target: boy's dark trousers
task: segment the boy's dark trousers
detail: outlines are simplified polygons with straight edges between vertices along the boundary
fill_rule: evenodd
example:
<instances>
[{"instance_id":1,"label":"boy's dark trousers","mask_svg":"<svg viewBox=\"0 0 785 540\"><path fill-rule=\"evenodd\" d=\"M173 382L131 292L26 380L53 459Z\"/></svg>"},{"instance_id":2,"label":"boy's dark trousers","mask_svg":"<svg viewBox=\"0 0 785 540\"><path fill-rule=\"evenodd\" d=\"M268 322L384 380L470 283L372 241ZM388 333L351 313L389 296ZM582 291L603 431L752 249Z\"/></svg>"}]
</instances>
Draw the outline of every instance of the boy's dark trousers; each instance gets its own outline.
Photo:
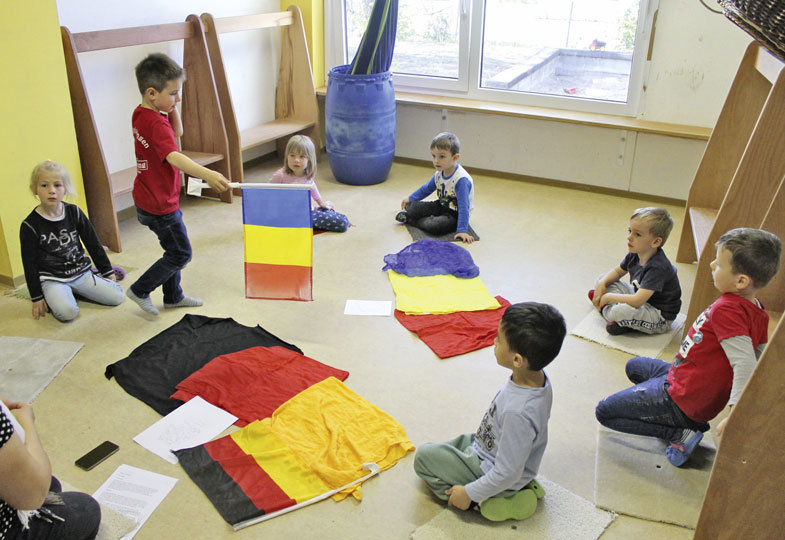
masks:
<instances>
[{"instance_id":1,"label":"boy's dark trousers","mask_svg":"<svg viewBox=\"0 0 785 540\"><path fill-rule=\"evenodd\" d=\"M135 295L141 298L148 297L150 293L158 287L162 286L165 304L175 304L181 301L184 297L180 283L180 272L192 258L192 251L185 226L182 220L182 214L179 209L171 213L163 215L157 215L149 213L137 208L137 217L139 222L149 228L155 233L164 252L163 256L150 267L130 288Z\"/></svg>"},{"instance_id":2,"label":"boy's dark trousers","mask_svg":"<svg viewBox=\"0 0 785 540\"><path fill-rule=\"evenodd\" d=\"M412 201L406 205L407 223L434 235L441 235L456 231L458 222L458 212L443 205L438 201Z\"/></svg>"}]
</instances>

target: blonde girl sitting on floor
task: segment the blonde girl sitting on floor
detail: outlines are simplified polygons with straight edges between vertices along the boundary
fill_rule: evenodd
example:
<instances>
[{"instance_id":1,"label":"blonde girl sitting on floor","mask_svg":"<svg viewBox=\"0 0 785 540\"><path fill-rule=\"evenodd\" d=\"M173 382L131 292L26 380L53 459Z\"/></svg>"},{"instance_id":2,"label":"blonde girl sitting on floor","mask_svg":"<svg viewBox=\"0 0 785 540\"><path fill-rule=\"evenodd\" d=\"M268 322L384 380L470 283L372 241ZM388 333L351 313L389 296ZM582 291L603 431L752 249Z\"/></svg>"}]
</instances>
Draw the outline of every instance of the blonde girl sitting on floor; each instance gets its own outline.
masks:
<instances>
[{"instance_id":1,"label":"blonde girl sitting on floor","mask_svg":"<svg viewBox=\"0 0 785 540\"><path fill-rule=\"evenodd\" d=\"M331 202L323 200L315 183L315 179L317 167L316 160L316 151L313 143L309 137L301 135L294 135L288 141L285 152L284 166L273 174L270 183L287 184L302 184L313 183L313 187L310 191L313 199L318 206L311 211L312 216L313 228L334 232L345 232L350 224L348 218L344 215L335 211Z\"/></svg>"},{"instance_id":2,"label":"blonde girl sitting on floor","mask_svg":"<svg viewBox=\"0 0 785 540\"><path fill-rule=\"evenodd\" d=\"M65 322L72 320L78 315L79 309L75 298L75 294L97 303L112 306L120 305L124 298L123 288L116 282L115 273L92 225L82 210L75 205L63 201L64 197L75 193L69 174L63 166L52 161L44 161L34 168L30 181L30 190L41 201L21 224L20 231L21 252L26 282L32 301L32 316L37 320L50 310L56 319ZM95 276L91 270L91 260L85 253L83 243L100 274Z\"/></svg>"}]
</instances>

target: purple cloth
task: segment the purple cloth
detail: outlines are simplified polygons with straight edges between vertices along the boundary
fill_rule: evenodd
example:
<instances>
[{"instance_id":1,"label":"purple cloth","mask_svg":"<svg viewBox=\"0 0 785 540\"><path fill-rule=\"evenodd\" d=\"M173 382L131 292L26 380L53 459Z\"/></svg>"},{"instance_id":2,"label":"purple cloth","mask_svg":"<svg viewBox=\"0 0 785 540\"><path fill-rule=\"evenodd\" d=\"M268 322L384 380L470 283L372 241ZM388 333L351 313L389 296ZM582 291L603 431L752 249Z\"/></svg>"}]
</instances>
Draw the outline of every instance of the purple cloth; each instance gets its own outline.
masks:
<instances>
[{"instance_id":1,"label":"purple cloth","mask_svg":"<svg viewBox=\"0 0 785 540\"><path fill-rule=\"evenodd\" d=\"M390 270L412 277L452 274L460 278L473 278L479 276L479 269L466 249L458 245L447 242L441 242L430 238L426 238L407 246L396 254L389 254L384 257L385 266L381 270Z\"/></svg>"}]
</instances>

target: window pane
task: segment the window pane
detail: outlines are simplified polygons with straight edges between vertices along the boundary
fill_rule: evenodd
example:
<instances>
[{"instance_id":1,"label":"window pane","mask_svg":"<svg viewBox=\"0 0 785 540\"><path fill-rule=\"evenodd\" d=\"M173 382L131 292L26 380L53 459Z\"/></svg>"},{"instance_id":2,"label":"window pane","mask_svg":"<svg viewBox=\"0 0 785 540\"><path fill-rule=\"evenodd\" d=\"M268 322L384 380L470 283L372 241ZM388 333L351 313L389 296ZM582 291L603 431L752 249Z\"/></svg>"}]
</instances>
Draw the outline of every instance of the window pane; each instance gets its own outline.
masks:
<instances>
[{"instance_id":1,"label":"window pane","mask_svg":"<svg viewBox=\"0 0 785 540\"><path fill-rule=\"evenodd\" d=\"M394 73L458 79L460 0L399 0L396 42L391 69ZM345 8L348 61L353 59L363 35L374 0L346 0Z\"/></svg>"},{"instance_id":2,"label":"window pane","mask_svg":"<svg viewBox=\"0 0 785 540\"><path fill-rule=\"evenodd\" d=\"M617 102L627 102L629 81L640 0L486 0L481 68L481 86L485 88L563 96L569 96Z\"/></svg>"}]
</instances>

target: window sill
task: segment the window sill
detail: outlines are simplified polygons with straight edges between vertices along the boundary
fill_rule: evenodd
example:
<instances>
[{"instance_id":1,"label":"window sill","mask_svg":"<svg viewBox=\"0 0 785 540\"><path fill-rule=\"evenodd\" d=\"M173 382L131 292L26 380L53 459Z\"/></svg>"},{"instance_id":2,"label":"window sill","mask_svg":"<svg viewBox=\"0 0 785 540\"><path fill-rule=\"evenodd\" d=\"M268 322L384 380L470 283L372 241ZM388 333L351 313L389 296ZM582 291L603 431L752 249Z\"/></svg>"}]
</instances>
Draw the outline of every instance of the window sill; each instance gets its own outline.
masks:
<instances>
[{"instance_id":1,"label":"window sill","mask_svg":"<svg viewBox=\"0 0 785 540\"><path fill-rule=\"evenodd\" d=\"M483 113L592 126L626 130L705 141L709 139L712 129L704 127L655 122L621 116L518 105L444 96L396 91L396 102L406 104L478 113ZM326 85L316 89L317 96L326 96Z\"/></svg>"}]
</instances>

